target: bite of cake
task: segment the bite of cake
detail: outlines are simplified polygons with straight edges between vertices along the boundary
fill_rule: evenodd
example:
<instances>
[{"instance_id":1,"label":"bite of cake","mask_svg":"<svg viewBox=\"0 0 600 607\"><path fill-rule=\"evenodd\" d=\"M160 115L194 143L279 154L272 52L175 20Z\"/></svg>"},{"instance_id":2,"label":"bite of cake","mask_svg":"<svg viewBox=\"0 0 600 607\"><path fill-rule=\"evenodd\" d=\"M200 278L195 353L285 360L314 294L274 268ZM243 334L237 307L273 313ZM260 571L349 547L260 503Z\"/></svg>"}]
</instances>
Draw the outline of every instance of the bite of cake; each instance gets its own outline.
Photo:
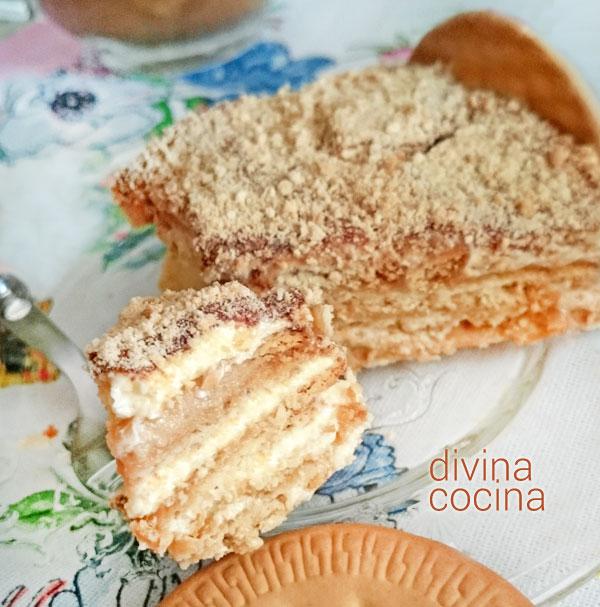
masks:
<instances>
[{"instance_id":1,"label":"bite of cake","mask_svg":"<svg viewBox=\"0 0 600 607\"><path fill-rule=\"evenodd\" d=\"M109 412L107 441L123 480L123 488L115 500L141 544L161 554L167 552L183 566L208 558L218 558L229 551L244 552L261 545L259 534L278 526L295 506L304 501L336 470L350 463L369 418L361 399L361 391L346 361L344 350L329 339L328 309L318 306L309 309L299 291L276 289L260 296L236 282L201 289L165 293L160 297L134 298L123 311L116 326L90 344L87 353L102 401Z\"/></svg>"}]
</instances>

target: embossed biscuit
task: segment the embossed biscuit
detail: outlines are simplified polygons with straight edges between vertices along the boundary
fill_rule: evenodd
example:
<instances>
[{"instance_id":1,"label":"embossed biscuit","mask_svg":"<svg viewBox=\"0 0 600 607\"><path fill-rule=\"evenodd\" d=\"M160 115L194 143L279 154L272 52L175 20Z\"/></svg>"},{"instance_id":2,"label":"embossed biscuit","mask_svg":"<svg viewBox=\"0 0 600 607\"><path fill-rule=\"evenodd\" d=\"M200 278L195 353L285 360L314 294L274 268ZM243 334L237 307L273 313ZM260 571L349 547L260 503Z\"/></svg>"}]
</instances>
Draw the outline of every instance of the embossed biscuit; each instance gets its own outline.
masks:
<instances>
[{"instance_id":1,"label":"embossed biscuit","mask_svg":"<svg viewBox=\"0 0 600 607\"><path fill-rule=\"evenodd\" d=\"M497 574L443 544L403 532L371 525L353 524L319 526L285 533L270 539L255 552L241 556L232 555L194 574L161 603L162 607L242 607L246 605L260 607L302 607L326 605L330 607L398 606L409 607L531 607L531 602Z\"/></svg>"},{"instance_id":2,"label":"embossed biscuit","mask_svg":"<svg viewBox=\"0 0 600 607\"><path fill-rule=\"evenodd\" d=\"M514 20L490 11L475 11L461 14L444 22L426 34L414 50L409 62L424 65L440 62L449 67L452 73L460 82L474 88L485 88L522 100L538 114L564 131L573 134L580 142L600 145L600 110L597 103L580 78L565 62L526 27Z\"/></svg>"}]
</instances>

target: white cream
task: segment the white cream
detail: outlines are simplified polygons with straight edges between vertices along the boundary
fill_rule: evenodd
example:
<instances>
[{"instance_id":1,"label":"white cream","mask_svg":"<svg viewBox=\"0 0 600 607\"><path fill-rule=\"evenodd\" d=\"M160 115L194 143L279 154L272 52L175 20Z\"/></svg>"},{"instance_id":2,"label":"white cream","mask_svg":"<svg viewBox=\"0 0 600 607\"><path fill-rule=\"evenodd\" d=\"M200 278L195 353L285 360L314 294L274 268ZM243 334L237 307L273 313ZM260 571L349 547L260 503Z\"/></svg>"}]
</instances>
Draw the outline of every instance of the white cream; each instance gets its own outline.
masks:
<instances>
[{"instance_id":1,"label":"white cream","mask_svg":"<svg viewBox=\"0 0 600 607\"><path fill-rule=\"evenodd\" d=\"M260 529L266 532L281 523L288 512L311 497L314 492L306 487L316 470L315 465L304 465L307 458L318 461L324 458L331 463L331 469L340 469L353 461L355 448L368 423L357 424L350 430L344 443L334 445L338 429L338 407L347 400L348 388L352 389L352 381L341 380L336 383L322 394L320 400L321 406L308 423L290 430L281 441L269 442L269 436L245 443L241 451L221 469L215 470L202 480L202 487L188 494L188 500L178 513L166 522L167 536L186 536L193 531L197 514L201 511L212 516L210 535L215 540L219 528L240 517L247 517L250 522L255 519L259 512L264 512ZM285 509L273 511L270 504L277 492L285 496ZM238 495L240 486L244 486L249 482L259 487L256 495ZM297 473L290 478L285 478L286 470L297 469ZM264 493L259 492L262 485L271 487ZM223 499L232 501L225 504L220 503ZM210 487L218 488L211 492Z\"/></svg>"},{"instance_id":2,"label":"white cream","mask_svg":"<svg viewBox=\"0 0 600 607\"><path fill-rule=\"evenodd\" d=\"M163 403L177 394L187 384L226 360L235 365L251 357L267 338L284 327L285 321L261 322L256 326L247 328L237 326L232 323L216 327L209 334L198 337L190 343L190 349L179 352L171 356L157 369L140 377L132 377L117 373L111 374L111 386L112 410L118 418L127 418L135 416L151 419L159 417Z\"/></svg>"},{"instance_id":3,"label":"white cream","mask_svg":"<svg viewBox=\"0 0 600 607\"><path fill-rule=\"evenodd\" d=\"M251 448L243 452L240 462L235 466L227 466L226 470L213 472L206 479L207 490L191 499L196 503L186 505L179 516L173 517L169 522L169 530L181 532L185 532L196 516L199 508L207 512L228 492L234 493L240 485L248 483L260 492L264 485L270 485L285 468L300 466L305 459L311 457L316 459L330 448L335 440L337 432L337 406L323 406L309 423L289 431L283 439L277 442L275 450L269 442L252 443ZM215 520L224 521L232 518L252 503L252 498L236 497L234 501L223 508L219 508L214 514ZM294 505L311 494L302 484L291 488L286 493L286 498L289 503ZM344 465L348 463L347 452L353 453L356 443L342 447ZM210 492L210 486L219 486L218 491ZM327 426L332 429L326 431Z\"/></svg>"},{"instance_id":4,"label":"white cream","mask_svg":"<svg viewBox=\"0 0 600 607\"><path fill-rule=\"evenodd\" d=\"M242 399L221 418L218 425L192 453L182 459L180 454L170 457L166 454L159 467L149 470L146 479L136 484L129 493L126 507L129 517L144 516L154 511L180 485L196 470L205 466L210 466L216 453L239 438L255 423L278 407L285 396L298 390L309 383L310 379L323 373L334 364L335 359L327 357L320 357L307 362L284 384L276 383L254 391L251 395ZM259 464L254 461L248 462L252 467Z\"/></svg>"}]
</instances>

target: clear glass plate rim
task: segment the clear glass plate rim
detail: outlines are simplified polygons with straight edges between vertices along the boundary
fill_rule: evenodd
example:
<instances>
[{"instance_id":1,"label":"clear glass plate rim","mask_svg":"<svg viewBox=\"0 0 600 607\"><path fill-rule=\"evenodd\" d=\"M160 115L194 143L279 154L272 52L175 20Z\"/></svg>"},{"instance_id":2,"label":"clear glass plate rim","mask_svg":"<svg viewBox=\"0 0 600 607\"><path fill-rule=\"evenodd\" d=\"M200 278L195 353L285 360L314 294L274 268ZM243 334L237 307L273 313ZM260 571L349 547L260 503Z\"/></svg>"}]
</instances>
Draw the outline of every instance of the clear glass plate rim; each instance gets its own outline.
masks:
<instances>
[{"instance_id":1,"label":"clear glass plate rim","mask_svg":"<svg viewBox=\"0 0 600 607\"><path fill-rule=\"evenodd\" d=\"M450 450L456 448L463 457L474 454L487 445L506 428L525 403L540 379L550 346L546 341L526 347L526 357L519 375L500 397L496 406L476 427L456 441L444 447ZM294 511L276 531L335 521L352 515L356 508L368 503L379 501L377 509L383 511L399 505L405 502L430 484L428 463L425 462L401 474L398 478L368 492L347 498L341 501L312 507L307 507ZM443 454L442 450L435 457Z\"/></svg>"}]
</instances>

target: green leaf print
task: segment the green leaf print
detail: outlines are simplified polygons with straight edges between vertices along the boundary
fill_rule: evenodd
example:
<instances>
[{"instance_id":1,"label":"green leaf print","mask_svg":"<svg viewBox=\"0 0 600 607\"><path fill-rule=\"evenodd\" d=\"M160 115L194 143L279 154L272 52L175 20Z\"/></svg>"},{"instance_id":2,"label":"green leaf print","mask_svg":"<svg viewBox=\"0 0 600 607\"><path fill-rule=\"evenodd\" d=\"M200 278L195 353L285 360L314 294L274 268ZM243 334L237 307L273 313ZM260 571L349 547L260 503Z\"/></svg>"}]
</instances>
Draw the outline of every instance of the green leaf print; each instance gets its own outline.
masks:
<instances>
[{"instance_id":1,"label":"green leaf print","mask_svg":"<svg viewBox=\"0 0 600 607\"><path fill-rule=\"evenodd\" d=\"M153 127L148 136L152 136L161 135L167 127L173 124L173 114L168 101L169 100L163 99L152 104L152 107L160 112L161 118L159 122Z\"/></svg>"},{"instance_id":2,"label":"green leaf print","mask_svg":"<svg viewBox=\"0 0 600 607\"><path fill-rule=\"evenodd\" d=\"M121 239L112 243L103 255L103 267L105 270L113 263L117 261L126 253L134 249L143 241L154 233L154 226L149 226L141 229L132 231L127 234Z\"/></svg>"},{"instance_id":3,"label":"green leaf print","mask_svg":"<svg viewBox=\"0 0 600 607\"><path fill-rule=\"evenodd\" d=\"M166 128L174 123L174 115L169 100L165 98L153 103L151 107L157 110L160 114L160 119L147 135L149 137L161 135ZM183 99L184 107L189 110L193 109L199 105L207 104L208 100L204 97L200 96L194 96Z\"/></svg>"},{"instance_id":4,"label":"green leaf print","mask_svg":"<svg viewBox=\"0 0 600 607\"><path fill-rule=\"evenodd\" d=\"M143 267L149 263L158 261L163 258L166 248L162 243L157 243L142 251L131 259L128 259L124 264L125 267L129 269L135 269Z\"/></svg>"},{"instance_id":5,"label":"green leaf print","mask_svg":"<svg viewBox=\"0 0 600 607\"><path fill-rule=\"evenodd\" d=\"M199 105L204 105L208 104L208 99L204 97L198 96L193 97L185 98L184 103L185 107L190 110L195 108Z\"/></svg>"},{"instance_id":6,"label":"green leaf print","mask_svg":"<svg viewBox=\"0 0 600 607\"><path fill-rule=\"evenodd\" d=\"M9 505L0 516L0 524L12 519L16 523L32 528L55 528L71 522L84 513L93 514L98 514L107 510L107 509L94 501L71 491L66 491L58 490L45 490L29 495L14 503Z\"/></svg>"},{"instance_id":7,"label":"green leaf print","mask_svg":"<svg viewBox=\"0 0 600 607\"><path fill-rule=\"evenodd\" d=\"M154 226L149 226L132 230L128 228L128 224L124 214L118 205L114 204L105 186L97 186L93 191L99 204L103 205L104 219L104 226L102 234L91 250L102 252L102 265L104 271L118 264L126 254L127 257L120 266L130 270L134 270L161 259L165 251L164 245L157 243L146 243L146 239L154 233ZM159 113L158 121L148 133L146 137L160 136L167 127L173 124L177 113L181 110L181 102L187 110L191 110L200 105L207 105L210 100L201 96L192 96L181 99L175 105L168 96L153 103L151 107Z\"/></svg>"}]
</instances>

